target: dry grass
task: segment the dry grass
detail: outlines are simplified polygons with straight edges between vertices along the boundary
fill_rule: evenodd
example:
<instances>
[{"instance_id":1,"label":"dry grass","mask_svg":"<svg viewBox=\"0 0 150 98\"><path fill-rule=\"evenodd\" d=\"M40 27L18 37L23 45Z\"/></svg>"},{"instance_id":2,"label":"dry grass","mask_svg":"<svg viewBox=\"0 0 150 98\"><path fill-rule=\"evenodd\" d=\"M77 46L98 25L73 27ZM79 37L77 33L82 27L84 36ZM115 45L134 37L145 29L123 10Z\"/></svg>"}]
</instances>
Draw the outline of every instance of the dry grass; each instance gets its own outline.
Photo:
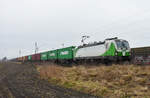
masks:
<instances>
[{"instance_id":1,"label":"dry grass","mask_svg":"<svg viewBox=\"0 0 150 98\"><path fill-rule=\"evenodd\" d=\"M47 79L52 83L63 86L64 87L70 88L87 93L94 95L106 97L117 98L150 98L150 66L141 66L129 65L123 66L119 65L105 66L91 66L93 67L86 66L82 66L64 67L55 65L45 66L38 66L37 68L39 72L42 79Z\"/></svg>"}]
</instances>

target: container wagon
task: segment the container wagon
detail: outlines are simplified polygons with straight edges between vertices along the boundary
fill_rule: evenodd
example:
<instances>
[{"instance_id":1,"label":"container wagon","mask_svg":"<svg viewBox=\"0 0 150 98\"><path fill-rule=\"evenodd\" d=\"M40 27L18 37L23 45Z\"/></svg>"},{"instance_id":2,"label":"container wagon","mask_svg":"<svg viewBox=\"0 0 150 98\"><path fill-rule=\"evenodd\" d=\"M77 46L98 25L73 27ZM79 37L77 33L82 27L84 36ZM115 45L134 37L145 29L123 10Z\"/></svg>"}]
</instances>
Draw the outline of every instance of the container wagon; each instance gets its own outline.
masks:
<instances>
[{"instance_id":1,"label":"container wagon","mask_svg":"<svg viewBox=\"0 0 150 98\"><path fill-rule=\"evenodd\" d=\"M59 51L55 50L51 50L53 51L48 51L48 55L47 53L48 57L48 61L52 63L57 63L58 61L58 53L57 52Z\"/></svg>"},{"instance_id":2,"label":"container wagon","mask_svg":"<svg viewBox=\"0 0 150 98\"><path fill-rule=\"evenodd\" d=\"M32 61L32 55L29 55L28 57L28 61Z\"/></svg>"},{"instance_id":3,"label":"container wagon","mask_svg":"<svg viewBox=\"0 0 150 98\"><path fill-rule=\"evenodd\" d=\"M40 57L41 61L47 61L48 59L48 52L42 52L41 54L40 52Z\"/></svg>"},{"instance_id":4,"label":"container wagon","mask_svg":"<svg viewBox=\"0 0 150 98\"><path fill-rule=\"evenodd\" d=\"M63 63L69 64L73 62L74 58L74 52L75 46L71 46L69 47L58 49L57 48L57 52L58 58L57 56L58 62L58 63L65 64Z\"/></svg>"},{"instance_id":5,"label":"container wagon","mask_svg":"<svg viewBox=\"0 0 150 98\"><path fill-rule=\"evenodd\" d=\"M40 61L40 54L39 53L37 54L33 54L32 57L32 61Z\"/></svg>"}]
</instances>

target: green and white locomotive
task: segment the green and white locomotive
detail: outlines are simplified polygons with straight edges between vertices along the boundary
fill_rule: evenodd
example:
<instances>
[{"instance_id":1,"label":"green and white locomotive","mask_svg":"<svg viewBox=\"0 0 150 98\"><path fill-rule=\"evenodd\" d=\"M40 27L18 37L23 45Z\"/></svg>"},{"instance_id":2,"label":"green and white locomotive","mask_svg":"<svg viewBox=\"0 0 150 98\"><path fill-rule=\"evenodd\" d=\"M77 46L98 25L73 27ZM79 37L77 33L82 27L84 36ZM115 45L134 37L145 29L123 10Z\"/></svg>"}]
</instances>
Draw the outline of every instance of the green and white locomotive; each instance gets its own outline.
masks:
<instances>
[{"instance_id":1,"label":"green and white locomotive","mask_svg":"<svg viewBox=\"0 0 150 98\"><path fill-rule=\"evenodd\" d=\"M76 48L74 51L74 56L75 60L80 61L89 61L104 62L106 63L110 61L110 62L113 61L129 61L130 59L130 49L129 44L126 40L115 38L110 38L108 39L107 39L103 42L95 42L91 44L85 44Z\"/></svg>"}]
</instances>

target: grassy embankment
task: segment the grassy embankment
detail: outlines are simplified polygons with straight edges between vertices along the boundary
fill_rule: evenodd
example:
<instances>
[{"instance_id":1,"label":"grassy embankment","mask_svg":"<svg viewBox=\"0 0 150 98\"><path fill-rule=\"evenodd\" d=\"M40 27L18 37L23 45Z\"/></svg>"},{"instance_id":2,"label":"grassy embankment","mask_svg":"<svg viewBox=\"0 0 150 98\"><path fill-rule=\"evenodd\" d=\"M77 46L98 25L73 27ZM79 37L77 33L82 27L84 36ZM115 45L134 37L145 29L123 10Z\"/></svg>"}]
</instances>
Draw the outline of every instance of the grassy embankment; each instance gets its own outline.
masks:
<instances>
[{"instance_id":1,"label":"grassy embankment","mask_svg":"<svg viewBox=\"0 0 150 98\"><path fill-rule=\"evenodd\" d=\"M0 61L0 69L3 65Z\"/></svg>"},{"instance_id":2,"label":"grassy embankment","mask_svg":"<svg viewBox=\"0 0 150 98\"><path fill-rule=\"evenodd\" d=\"M150 98L150 66L139 66L131 65L121 66L117 65L107 66L95 66L89 67L81 66L67 67L63 67L55 65L50 65L52 66L43 65L45 66L38 66L37 69L39 71L41 79L48 79L49 82L68 88L70 88L83 92L98 96L108 97L115 98L131 98L129 97L136 98Z\"/></svg>"}]
</instances>

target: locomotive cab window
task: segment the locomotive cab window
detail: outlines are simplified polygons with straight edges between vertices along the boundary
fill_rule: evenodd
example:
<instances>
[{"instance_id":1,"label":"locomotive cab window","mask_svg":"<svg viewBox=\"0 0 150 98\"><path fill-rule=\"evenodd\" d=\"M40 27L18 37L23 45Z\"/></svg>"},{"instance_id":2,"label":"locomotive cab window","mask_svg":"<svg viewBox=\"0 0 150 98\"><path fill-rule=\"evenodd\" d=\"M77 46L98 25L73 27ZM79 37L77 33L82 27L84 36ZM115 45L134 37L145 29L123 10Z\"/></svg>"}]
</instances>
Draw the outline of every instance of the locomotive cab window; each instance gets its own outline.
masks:
<instances>
[{"instance_id":1,"label":"locomotive cab window","mask_svg":"<svg viewBox=\"0 0 150 98\"><path fill-rule=\"evenodd\" d=\"M127 49L129 49L129 43L126 41L122 41L123 48L124 47Z\"/></svg>"},{"instance_id":2,"label":"locomotive cab window","mask_svg":"<svg viewBox=\"0 0 150 98\"><path fill-rule=\"evenodd\" d=\"M125 49L123 48L128 49L129 49L129 45L127 41L124 40L124 41L117 40L115 41L118 49Z\"/></svg>"}]
</instances>

